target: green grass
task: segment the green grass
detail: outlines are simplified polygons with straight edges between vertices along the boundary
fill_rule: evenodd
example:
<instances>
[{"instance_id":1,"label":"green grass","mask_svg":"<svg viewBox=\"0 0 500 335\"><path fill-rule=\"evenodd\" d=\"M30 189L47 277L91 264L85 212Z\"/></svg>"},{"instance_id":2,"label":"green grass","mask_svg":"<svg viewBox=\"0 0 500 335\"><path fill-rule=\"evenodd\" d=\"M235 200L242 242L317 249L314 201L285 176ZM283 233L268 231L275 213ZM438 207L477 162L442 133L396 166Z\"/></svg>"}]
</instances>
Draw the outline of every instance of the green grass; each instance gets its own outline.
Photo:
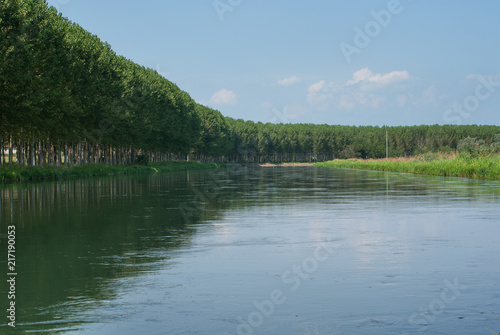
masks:
<instances>
[{"instance_id":1,"label":"green grass","mask_svg":"<svg viewBox=\"0 0 500 335\"><path fill-rule=\"evenodd\" d=\"M213 163L189 162L181 161L171 161L173 162L152 163L147 166L138 165L126 166L115 166L100 164L85 165L69 167L56 167L52 166L38 167L26 167L15 164L11 166L0 166L0 182L25 181L46 180L62 178L100 176L110 175L133 174L139 174L154 173L168 171L195 170L217 168L218 164Z\"/></svg>"},{"instance_id":2,"label":"green grass","mask_svg":"<svg viewBox=\"0 0 500 335\"><path fill-rule=\"evenodd\" d=\"M316 163L315 166L322 166L344 168L361 169L382 171L397 172L442 176L464 177L495 180L500 180L500 155L494 155L483 157L472 157L469 155L460 155L453 158L445 158L441 156L431 158L423 156L409 160L338 160L321 163Z\"/></svg>"}]
</instances>

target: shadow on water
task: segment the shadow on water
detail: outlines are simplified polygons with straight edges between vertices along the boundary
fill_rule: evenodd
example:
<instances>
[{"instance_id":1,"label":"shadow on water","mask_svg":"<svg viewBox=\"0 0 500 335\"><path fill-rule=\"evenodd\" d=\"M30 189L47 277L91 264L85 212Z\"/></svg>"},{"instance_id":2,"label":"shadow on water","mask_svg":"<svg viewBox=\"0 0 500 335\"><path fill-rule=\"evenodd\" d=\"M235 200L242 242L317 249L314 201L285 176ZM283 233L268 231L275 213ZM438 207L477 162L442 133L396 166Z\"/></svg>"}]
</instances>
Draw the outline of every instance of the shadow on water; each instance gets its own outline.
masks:
<instances>
[{"instance_id":1,"label":"shadow on water","mask_svg":"<svg viewBox=\"0 0 500 335\"><path fill-rule=\"evenodd\" d=\"M75 317L73 311L84 311L86 306L94 308L99 302L111 300L120 292L119 279L136 276L154 270L170 259L172 252L188 245L195 226L200 220L201 211L191 216L189 222L185 221L178 209L180 204L194 195L187 185L203 180L203 173L193 172L183 172L141 177L116 177L11 185L5 186L0 190L1 200L0 214L1 230L2 268L6 270L7 226L16 225L16 318L17 326L26 332L46 330L67 330L87 321L88 316ZM204 211L203 216L215 218L217 211ZM2 280L1 297L7 297L7 287ZM0 327L1 334L9 330L3 321ZM204 204L208 209L212 204Z\"/></svg>"},{"instance_id":2,"label":"shadow on water","mask_svg":"<svg viewBox=\"0 0 500 335\"><path fill-rule=\"evenodd\" d=\"M304 202L326 202L346 207L362 195L365 203L386 197L388 202L395 196L428 197L430 202L442 203L460 199L488 198L498 202L499 185L489 182L492 187L481 187L484 182L458 178L427 177L348 170L303 167L293 168L270 168L241 167L210 171L183 172L131 177L113 177L4 185L0 190L1 268L7 269L6 240L7 226L16 225L16 322L21 332L31 333L38 331L62 332L82 327L86 323L107 323L94 313L100 305L127 293L122 279L145 275L175 264L176 256L189 246L200 225L220 219L226 211ZM6 283L2 281L0 295L6 298L8 289ZM5 321L0 326L0 333L10 332ZM2 297L2 306L6 306L6 299Z\"/></svg>"}]
</instances>

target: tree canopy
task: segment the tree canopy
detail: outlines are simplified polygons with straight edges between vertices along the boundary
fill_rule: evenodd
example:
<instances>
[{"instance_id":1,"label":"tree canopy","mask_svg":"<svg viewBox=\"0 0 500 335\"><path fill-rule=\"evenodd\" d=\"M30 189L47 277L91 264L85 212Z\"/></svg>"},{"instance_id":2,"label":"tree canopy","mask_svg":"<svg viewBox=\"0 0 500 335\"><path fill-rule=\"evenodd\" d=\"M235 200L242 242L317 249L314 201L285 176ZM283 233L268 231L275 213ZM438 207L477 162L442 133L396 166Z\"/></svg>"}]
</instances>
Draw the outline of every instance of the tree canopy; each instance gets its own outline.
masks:
<instances>
[{"instance_id":1,"label":"tree canopy","mask_svg":"<svg viewBox=\"0 0 500 335\"><path fill-rule=\"evenodd\" d=\"M276 124L237 120L225 117L218 111L197 103L176 85L153 70L137 64L115 53L109 45L61 15L44 0L0 0L0 147L16 148L19 162L25 164L76 164L98 162L114 164L132 163L137 155L148 155L150 159L159 160L192 157L203 160L264 161L306 161L339 158L385 158L385 135L388 130L391 156L408 156L430 150L455 150L460 141L469 136L492 145L496 134L500 134L500 127L468 125L430 125L398 127L365 127L304 124Z\"/></svg>"}]
</instances>

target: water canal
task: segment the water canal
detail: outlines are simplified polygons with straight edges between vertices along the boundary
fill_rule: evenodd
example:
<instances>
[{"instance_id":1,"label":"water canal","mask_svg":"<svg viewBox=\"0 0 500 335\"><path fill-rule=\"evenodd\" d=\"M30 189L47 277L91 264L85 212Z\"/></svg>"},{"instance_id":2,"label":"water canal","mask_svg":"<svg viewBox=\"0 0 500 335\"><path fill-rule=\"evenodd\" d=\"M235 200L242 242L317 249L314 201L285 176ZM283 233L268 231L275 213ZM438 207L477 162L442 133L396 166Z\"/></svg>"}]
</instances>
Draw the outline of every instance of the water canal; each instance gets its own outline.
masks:
<instances>
[{"instance_id":1,"label":"water canal","mask_svg":"<svg viewBox=\"0 0 500 335\"><path fill-rule=\"evenodd\" d=\"M119 335L152 334L312 334L491 334L485 327L500 332L500 279L500 182L312 167L240 167L210 171L180 172L128 177L113 177L2 185L0 190L1 256L0 264L7 280L8 226L15 226L16 266L16 328L9 327L5 311L0 333L32 334L37 333ZM2 279L1 301L4 310L9 307L9 283Z\"/></svg>"}]
</instances>

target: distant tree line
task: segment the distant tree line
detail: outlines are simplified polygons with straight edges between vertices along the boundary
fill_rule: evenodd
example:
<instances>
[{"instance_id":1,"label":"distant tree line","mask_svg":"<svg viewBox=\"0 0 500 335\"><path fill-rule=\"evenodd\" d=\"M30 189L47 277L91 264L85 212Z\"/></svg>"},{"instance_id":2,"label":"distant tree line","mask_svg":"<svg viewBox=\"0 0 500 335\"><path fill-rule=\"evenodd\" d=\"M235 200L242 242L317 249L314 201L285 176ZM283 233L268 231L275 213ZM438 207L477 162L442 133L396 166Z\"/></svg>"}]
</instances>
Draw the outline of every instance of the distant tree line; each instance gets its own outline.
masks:
<instances>
[{"instance_id":1,"label":"distant tree line","mask_svg":"<svg viewBox=\"0 0 500 335\"><path fill-rule=\"evenodd\" d=\"M388 134L389 155L392 157L411 156L431 151L436 152L447 152L456 150L461 140L470 137L480 140L485 147L491 147L495 139L495 135L500 133L500 126L454 125L431 125L390 127L317 125L309 124L264 124L226 118L230 135L229 152L225 154L230 160L259 162L272 161L319 161L338 158L384 158L386 154L386 130ZM496 144L494 148L498 151ZM499 134L496 138L499 141Z\"/></svg>"},{"instance_id":2,"label":"distant tree line","mask_svg":"<svg viewBox=\"0 0 500 335\"><path fill-rule=\"evenodd\" d=\"M442 151L455 150L462 139L472 137L490 146L494 141L494 135L500 133L500 127L468 125L463 126L445 125L398 127L365 127L300 124L276 124L237 120L222 116L220 112L196 103L188 94L153 70L136 64L126 58L116 55L109 45L59 14L43 0L0 0L0 131L1 165L14 162L25 165L106 163L111 164L131 164L135 162L160 161L176 159L196 159L208 161L274 162L323 160L337 158L385 158L386 129L389 134L389 151L391 156L409 156L427 151ZM2 154L7 147L7 156Z\"/></svg>"}]
</instances>

